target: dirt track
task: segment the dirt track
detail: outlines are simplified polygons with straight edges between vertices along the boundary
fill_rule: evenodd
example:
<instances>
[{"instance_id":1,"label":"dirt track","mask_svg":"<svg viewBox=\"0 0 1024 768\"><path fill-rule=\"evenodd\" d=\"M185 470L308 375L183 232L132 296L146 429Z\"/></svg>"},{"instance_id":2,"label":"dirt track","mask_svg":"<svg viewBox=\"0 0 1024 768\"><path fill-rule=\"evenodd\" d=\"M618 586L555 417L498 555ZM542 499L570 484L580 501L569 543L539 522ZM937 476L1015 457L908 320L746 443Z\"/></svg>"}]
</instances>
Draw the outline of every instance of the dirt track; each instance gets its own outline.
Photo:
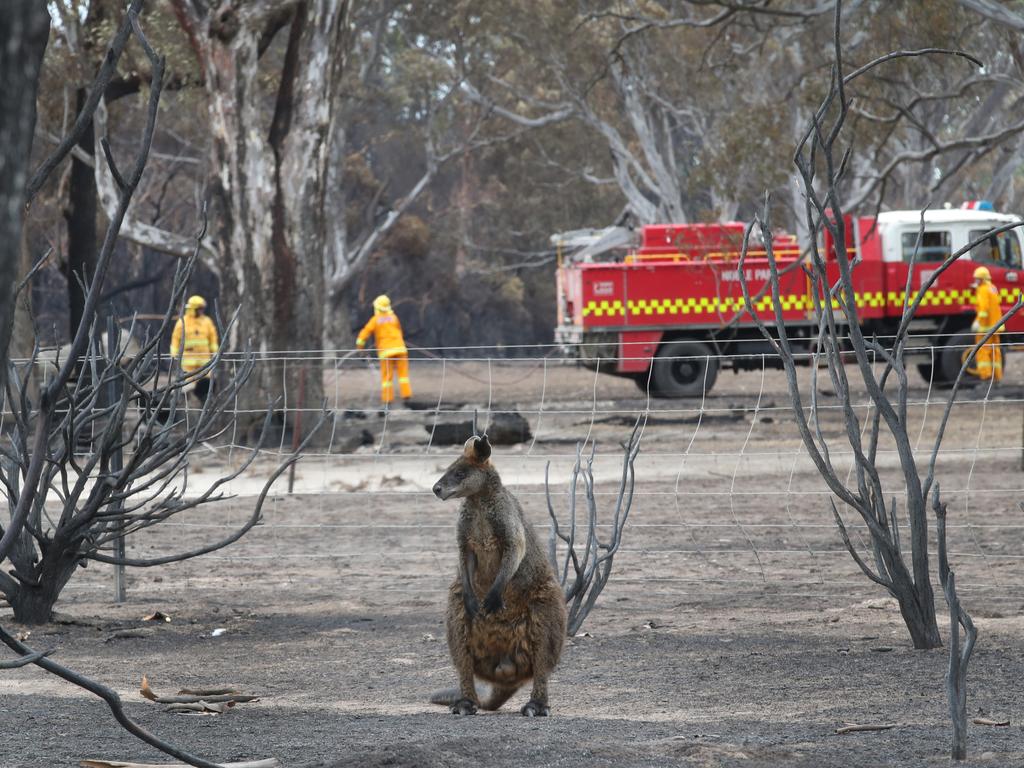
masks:
<instances>
[{"instance_id":1,"label":"dirt track","mask_svg":"<svg viewBox=\"0 0 1024 768\"><path fill-rule=\"evenodd\" d=\"M658 400L646 432L636 498L613 578L580 637L573 639L552 684L552 718L532 721L518 716L519 697L500 713L458 719L425 702L430 691L454 680L443 639L443 591L454 572L453 505L436 502L423 484L453 455L452 447L427 447L429 411L401 412L387 419L358 420L384 438L352 455L312 457L299 469L299 495L272 499L263 525L230 550L191 563L130 573L128 604L113 606L110 568L91 566L74 579L58 609L81 622L34 629L30 642L123 693L132 714L155 732L208 757L224 761L276 756L287 766L935 766L947 764L948 725L943 685L946 651L913 652L892 601L858 574L825 513L821 481L795 458L796 443L778 372L724 377L711 404ZM971 765L1010 766L1024 764L1024 716L1017 688L1024 675L1024 536L1020 507L1021 377L1017 374L989 404L972 396L955 412L941 481L949 489L952 561L982 637L970 671L969 711L1012 721L1010 727L970 726ZM647 404L630 381L596 379L587 371L563 369L545 385L534 378L481 390L486 365L466 363L473 378L447 373L445 382L422 366L412 372L418 399L448 398L454 411L530 410L537 442L497 450L496 460L538 526L547 524L543 488L536 484L548 459L563 487L577 441L589 433L605 446L596 465L602 514L614 498L618 442L628 434L629 417ZM0 768L69 766L86 757L159 761L159 756L122 732L99 701L33 668L0 673ZM231 683L262 698L218 717L172 716L136 694L143 673L160 692ZM130 542L133 551L151 553L217 536L252 509L245 495L192 519ZM344 390L357 407L373 404L361 371ZM844 723L895 724L893 730L835 735ZM156 627L139 620L154 609L170 614L173 621ZM989 428L978 453L978 420L983 411ZM217 460L196 466L211 477ZM934 403L921 434L933 430ZM924 406L910 412L920 427ZM115 637L138 628L142 636ZM351 486L353 472L367 482Z\"/></svg>"}]
</instances>

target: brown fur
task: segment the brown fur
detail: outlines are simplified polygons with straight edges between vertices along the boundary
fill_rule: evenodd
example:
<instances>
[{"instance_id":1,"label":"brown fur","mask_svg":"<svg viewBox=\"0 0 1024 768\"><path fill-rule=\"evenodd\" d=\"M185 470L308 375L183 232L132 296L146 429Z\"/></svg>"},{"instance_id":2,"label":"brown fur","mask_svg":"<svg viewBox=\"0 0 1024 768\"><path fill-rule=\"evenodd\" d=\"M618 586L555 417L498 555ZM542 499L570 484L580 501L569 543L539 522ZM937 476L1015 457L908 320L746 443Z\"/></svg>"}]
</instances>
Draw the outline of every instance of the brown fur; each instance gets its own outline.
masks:
<instances>
[{"instance_id":1,"label":"brown fur","mask_svg":"<svg viewBox=\"0 0 1024 768\"><path fill-rule=\"evenodd\" d=\"M530 700L520 711L529 716L548 714L548 679L560 657L566 631L566 602L534 530L527 522L519 502L503 485L490 460L490 447L485 438L469 438L462 455L448 469L432 490L440 499L462 498L457 529L459 552L459 574L448 592L447 635L449 649L459 677L459 690L437 692L430 700L451 706L454 714L474 714L477 706L490 710L497 709L528 680L534 680ZM477 678L491 685L491 693L482 704L474 683Z\"/></svg>"}]
</instances>

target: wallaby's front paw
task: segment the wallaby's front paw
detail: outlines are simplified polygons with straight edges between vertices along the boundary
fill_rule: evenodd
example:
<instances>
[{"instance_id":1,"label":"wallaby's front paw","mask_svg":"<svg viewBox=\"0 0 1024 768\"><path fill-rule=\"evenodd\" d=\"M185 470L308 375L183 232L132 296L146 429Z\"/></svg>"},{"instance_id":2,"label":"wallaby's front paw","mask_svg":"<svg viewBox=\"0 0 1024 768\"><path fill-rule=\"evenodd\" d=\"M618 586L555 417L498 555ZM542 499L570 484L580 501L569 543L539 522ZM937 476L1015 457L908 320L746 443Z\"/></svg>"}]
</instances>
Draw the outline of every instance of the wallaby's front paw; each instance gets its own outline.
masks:
<instances>
[{"instance_id":1,"label":"wallaby's front paw","mask_svg":"<svg viewBox=\"0 0 1024 768\"><path fill-rule=\"evenodd\" d=\"M550 713L549 706L531 698L521 709L521 714L528 717L539 717L548 716Z\"/></svg>"},{"instance_id":2,"label":"wallaby's front paw","mask_svg":"<svg viewBox=\"0 0 1024 768\"><path fill-rule=\"evenodd\" d=\"M488 593L484 599L483 606L485 613L492 614L499 612L504 606L500 593Z\"/></svg>"},{"instance_id":3,"label":"wallaby's front paw","mask_svg":"<svg viewBox=\"0 0 1024 768\"><path fill-rule=\"evenodd\" d=\"M477 712L477 708L474 702L467 698L463 698L456 702L451 708L452 714L459 715L475 715Z\"/></svg>"},{"instance_id":4,"label":"wallaby's front paw","mask_svg":"<svg viewBox=\"0 0 1024 768\"><path fill-rule=\"evenodd\" d=\"M479 612L479 603L476 598L467 596L468 597L464 597L464 606L467 617L471 620L473 620Z\"/></svg>"}]
</instances>

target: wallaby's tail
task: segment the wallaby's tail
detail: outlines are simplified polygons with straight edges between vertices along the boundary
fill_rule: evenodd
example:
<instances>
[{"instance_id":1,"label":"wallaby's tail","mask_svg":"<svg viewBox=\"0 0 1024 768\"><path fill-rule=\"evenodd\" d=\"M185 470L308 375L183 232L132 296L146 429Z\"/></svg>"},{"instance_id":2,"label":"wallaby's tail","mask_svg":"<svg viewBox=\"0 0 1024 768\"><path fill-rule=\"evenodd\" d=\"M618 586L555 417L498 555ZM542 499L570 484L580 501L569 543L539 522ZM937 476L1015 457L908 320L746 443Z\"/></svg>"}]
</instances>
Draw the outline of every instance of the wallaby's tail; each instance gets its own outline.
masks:
<instances>
[{"instance_id":1,"label":"wallaby's tail","mask_svg":"<svg viewBox=\"0 0 1024 768\"><path fill-rule=\"evenodd\" d=\"M452 706L462 697L458 688L449 688L433 692L430 696L430 703L446 706Z\"/></svg>"},{"instance_id":2,"label":"wallaby's tail","mask_svg":"<svg viewBox=\"0 0 1024 768\"><path fill-rule=\"evenodd\" d=\"M481 699L481 708L490 711L497 710L518 690L519 686L508 686L491 685L490 694L486 699ZM430 703L446 706L452 706L462 698L460 690L456 688L449 688L436 691L430 695Z\"/></svg>"}]
</instances>

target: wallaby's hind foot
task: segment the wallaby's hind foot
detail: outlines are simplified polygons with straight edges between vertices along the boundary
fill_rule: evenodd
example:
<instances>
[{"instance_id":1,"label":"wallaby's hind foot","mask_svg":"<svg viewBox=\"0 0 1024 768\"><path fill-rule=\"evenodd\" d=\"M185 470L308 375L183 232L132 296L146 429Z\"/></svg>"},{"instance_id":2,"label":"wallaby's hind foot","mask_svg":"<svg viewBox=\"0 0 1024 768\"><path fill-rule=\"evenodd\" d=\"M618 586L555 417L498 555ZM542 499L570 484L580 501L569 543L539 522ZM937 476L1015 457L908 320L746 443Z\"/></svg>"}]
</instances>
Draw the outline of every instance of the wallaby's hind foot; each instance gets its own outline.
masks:
<instances>
[{"instance_id":1,"label":"wallaby's hind foot","mask_svg":"<svg viewBox=\"0 0 1024 768\"><path fill-rule=\"evenodd\" d=\"M518 690L518 686L507 687L491 684L489 694L486 698L477 696L480 700L480 708L489 711L494 711L498 709ZM470 699L463 697L459 689L455 688L449 688L436 691L430 695L430 703L453 708L453 713L455 707L463 702L475 703Z\"/></svg>"},{"instance_id":2,"label":"wallaby's hind foot","mask_svg":"<svg viewBox=\"0 0 1024 768\"><path fill-rule=\"evenodd\" d=\"M474 702L466 698L459 699L451 708L451 713L457 715L475 715L477 712L477 708Z\"/></svg>"},{"instance_id":3,"label":"wallaby's hind foot","mask_svg":"<svg viewBox=\"0 0 1024 768\"><path fill-rule=\"evenodd\" d=\"M550 715L550 710L547 705L537 700L531 699L521 709L521 714L528 717L534 717L539 716L541 717Z\"/></svg>"}]
</instances>

